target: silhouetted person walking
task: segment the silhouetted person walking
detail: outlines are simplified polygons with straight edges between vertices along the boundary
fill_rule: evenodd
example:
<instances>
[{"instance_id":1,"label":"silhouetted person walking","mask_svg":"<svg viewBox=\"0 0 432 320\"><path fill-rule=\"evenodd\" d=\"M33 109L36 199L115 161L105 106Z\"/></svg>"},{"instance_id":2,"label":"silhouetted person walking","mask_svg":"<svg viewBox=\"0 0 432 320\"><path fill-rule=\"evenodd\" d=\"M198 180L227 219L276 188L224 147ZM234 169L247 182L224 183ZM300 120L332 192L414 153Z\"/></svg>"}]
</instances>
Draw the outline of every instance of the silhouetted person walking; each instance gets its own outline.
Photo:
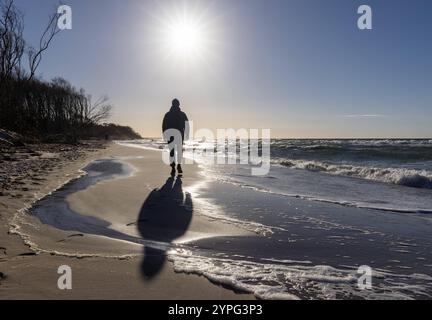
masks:
<instances>
[{"instance_id":1,"label":"silhouetted person walking","mask_svg":"<svg viewBox=\"0 0 432 320\"><path fill-rule=\"evenodd\" d=\"M184 141L188 139L187 135L189 130L188 123L188 118L186 114L180 109L180 103L178 99L174 99L170 110L165 116L163 121L162 128L165 139L169 145L170 149L170 165L172 169L171 174L173 177L176 173L176 164L177 166L177 170L180 176L183 172L182 167L181 168L182 159L183 145Z\"/></svg>"}]
</instances>

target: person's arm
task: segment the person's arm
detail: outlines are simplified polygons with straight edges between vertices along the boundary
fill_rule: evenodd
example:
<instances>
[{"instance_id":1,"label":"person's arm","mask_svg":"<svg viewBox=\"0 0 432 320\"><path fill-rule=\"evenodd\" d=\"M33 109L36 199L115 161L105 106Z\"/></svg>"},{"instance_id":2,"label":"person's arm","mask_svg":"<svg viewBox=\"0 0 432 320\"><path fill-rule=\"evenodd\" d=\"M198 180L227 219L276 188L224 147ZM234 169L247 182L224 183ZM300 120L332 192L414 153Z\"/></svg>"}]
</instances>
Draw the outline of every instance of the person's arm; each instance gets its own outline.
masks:
<instances>
[{"instance_id":1,"label":"person's arm","mask_svg":"<svg viewBox=\"0 0 432 320\"><path fill-rule=\"evenodd\" d=\"M168 124L168 115L167 113L164 117L162 124L162 136L164 140L166 140L167 143L169 139L170 138L165 136L165 132L169 129Z\"/></svg>"},{"instance_id":2,"label":"person's arm","mask_svg":"<svg viewBox=\"0 0 432 320\"><path fill-rule=\"evenodd\" d=\"M164 132L168 129L167 126L167 115L165 115L162 123L162 133L166 133Z\"/></svg>"},{"instance_id":3,"label":"person's arm","mask_svg":"<svg viewBox=\"0 0 432 320\"><path fill-rule=\"evenodd\" d=\"M184 126L184 141L185 141L189 140L190 130L189 120L186 114L184 114L185 121L184 124L185 128Z\"/></svg>"}]
</instances>

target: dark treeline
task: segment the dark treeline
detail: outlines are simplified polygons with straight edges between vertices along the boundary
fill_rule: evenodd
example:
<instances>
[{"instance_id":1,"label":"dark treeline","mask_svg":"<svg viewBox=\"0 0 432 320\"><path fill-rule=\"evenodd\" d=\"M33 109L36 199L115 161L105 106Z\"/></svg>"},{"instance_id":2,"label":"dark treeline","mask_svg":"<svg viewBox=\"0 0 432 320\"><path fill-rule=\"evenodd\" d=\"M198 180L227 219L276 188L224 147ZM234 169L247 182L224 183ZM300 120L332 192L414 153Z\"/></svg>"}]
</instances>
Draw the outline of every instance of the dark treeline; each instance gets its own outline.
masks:
<instances>
[{"instance_id":1,"label":"dark treeline","mask_svg":"<svg viewBox=\"0 0 432 320\"><path fill-rule=\"evenodd\" d=\"M59 139L68 142L75 142L79 139L100 134L104 137L113 136L109 131L110 126L99 124L110 116L111 106L108 102L108 98L103 97L93 102L91 97L82 89L76 89L66 79L56 78L49 82L36 78L36 72L42 58L42 54L48 49L51 42L59 32L57 25L58 14L54 14L49 18L47 26L40 39L39 48L29 47L23 37L24 22L23 15L14 4L13 0L0 0L0 128L20 133L25 136L37 137L43 139ZM133 132L136 138L140 137L129 129L122 129L126 132ZM119 130L119 126L114 126Z\"/></svg>"}]
</instances>

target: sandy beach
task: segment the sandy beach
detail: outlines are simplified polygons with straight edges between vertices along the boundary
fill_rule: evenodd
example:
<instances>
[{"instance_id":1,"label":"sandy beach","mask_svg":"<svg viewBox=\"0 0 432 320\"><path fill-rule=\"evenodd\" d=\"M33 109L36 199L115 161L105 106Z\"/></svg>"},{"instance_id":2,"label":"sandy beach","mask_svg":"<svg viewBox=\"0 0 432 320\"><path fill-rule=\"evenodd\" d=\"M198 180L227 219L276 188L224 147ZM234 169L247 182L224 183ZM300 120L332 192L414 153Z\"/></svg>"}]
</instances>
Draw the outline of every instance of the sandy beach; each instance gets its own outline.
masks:
<instances>
[{"instance_id":1,"label":"sandy beach","mask_svg":"<svg viewBox=\"0 0 432 320\"><path fill-rule=\"evenodd\" d=\"M197 158L194 165L186 165L184 177L170 177L170 168L163 163L158 140L145 139L100 145L89 144L67 151L53 146L50 153L39 151L33 157L23 152L3 167L4 194L1 198L0 298L6 299L329 299L429 299L431 292L430 215L424 213L431 192L402 186L370 182L356 178L332 175L274 165L268 177L253 178L248 173L249 167L238 167L207 165ZM345 196L342 186L353 195L356 188L369 202L355 206L350 203L321 198L284 193L286 189L301 188L327 195L329 190L339 190L334 196ZM403 192L405 209L397 211L383 208L398 203L379 201L373 208L374 195L365 192L379 188L390 199ZM71 266L73 276L73 290L60 291L57 286L58 268L63 265ZM365 291L358 284L360 265L373 269L373 288ZM416 203L420 209L411 208Z\"/></svg>"},{"instance_id":2,"label":"sandy beach","mask_svg":"<svg viewBox=\"0 0 432 320\"><path fill-rule=\"evenodd\" d=\"M178 210L173 203L156 201L164 208L155 211L165 214L160 217L143 217L150 204L144 204L151 194L167 184L167 169L160 160L160 152L129 148L112 144L92 152L86 151L76 159L56 163L59 167L48 172L35 173L36 178L43 177L45 181L36 187L25 189L12 195L4 195L0 198L1 214L0 241L1 245L0 268L2 275L0 282L0 298L6 299L252 299L252 295L238 294L213 284L203 277L175 273L172 265L165 259L163 251L126 240L137 239L141 236L156 243L180 243L215 236L249 234L243 229L215 221L195 213L184 221L174 218ZM54 227L29 214L27 210L35 201L56 190L69 180L82 176L82 168L95 159L113 160L127 167L126 172L67 195L68 206L77 215L116 222L112 225L80 233L79 226L73 231ZM62 265L69 265L73 271L73 290L63 292L57 288L57 268ZM181 187L185 190L192 187L199 177L197 166L189 166ZM142 221L146 221L146 230L137 227ZM110 235L103 234L108 230Z\"/></svg>"}]
</instances>

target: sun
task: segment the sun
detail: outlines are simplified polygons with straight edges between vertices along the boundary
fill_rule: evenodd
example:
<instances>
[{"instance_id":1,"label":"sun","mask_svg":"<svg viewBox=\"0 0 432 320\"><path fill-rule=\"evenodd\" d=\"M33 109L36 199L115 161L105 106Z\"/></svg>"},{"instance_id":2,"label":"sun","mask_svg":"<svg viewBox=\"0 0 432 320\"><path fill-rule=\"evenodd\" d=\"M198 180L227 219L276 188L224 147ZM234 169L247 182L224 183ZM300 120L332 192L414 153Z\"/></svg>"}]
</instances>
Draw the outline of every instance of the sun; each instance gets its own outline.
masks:
<instances>
[{"instance_id":1,"label":"sun","mask_svg":"<svg viewBox=\"0 0 432 320\"><path fill-rule=\"evenodd\" d=\"M185 18L177 21L173 21L170 25L167 26L165 43L172 55L178 55L184 58L192 58L197 56L203 52L205 44L205 33L203 27L196 21L191 18Z\"/></svg>"},{"instance_id":2,"label":"sun","mask_svg":"<svg viewBox=\"0 0 432 320\"><path fill-rule=\"evenodd\" d=\"M212 2L204 2L200 0L176 0L171 2L158 2L156 6L146 9L145 13L148 18L145 22L146 35L141 40L145 46L145 50L154 54L154 62L169 71L182 69L188 71L193 71L197 70L202 71L206 68L216 70L215 66L219 63L223 37L221 27L221 16L223 13L219 10L215 10L215 4Z\"/></svg>"},{"instance_id":3,"label":"sun","mask_svg":"<svg viewBox=\"0 0 432 320\"><path fill-rule=\"evenodd\" d=\"M152 15L156 20L153 30L155 30L154 37L155 41L159 43L157 46L161 52L165 63L173 63L179 65L184 65L188 67L202 65L209 62L215 52L214 48L216 43L217 35L216 17L209 6L202 6L203 2L183 2L179 1L172 5L163 5L159 6L157 11Z\"/></svg>"},{"instance_id":4,"label":"sun","mask_svg":"<svg viewBox=\"0 0 432 320\"><path fill-rule=\"evenodd\" d=\"M203 56L207 48L207 37L205 27L198 18L191 15L184 15L173 18L165 25L162 38L163 40L165 49L170 56L185 61L195 60Z\"/></svg>"}]
</instances>

